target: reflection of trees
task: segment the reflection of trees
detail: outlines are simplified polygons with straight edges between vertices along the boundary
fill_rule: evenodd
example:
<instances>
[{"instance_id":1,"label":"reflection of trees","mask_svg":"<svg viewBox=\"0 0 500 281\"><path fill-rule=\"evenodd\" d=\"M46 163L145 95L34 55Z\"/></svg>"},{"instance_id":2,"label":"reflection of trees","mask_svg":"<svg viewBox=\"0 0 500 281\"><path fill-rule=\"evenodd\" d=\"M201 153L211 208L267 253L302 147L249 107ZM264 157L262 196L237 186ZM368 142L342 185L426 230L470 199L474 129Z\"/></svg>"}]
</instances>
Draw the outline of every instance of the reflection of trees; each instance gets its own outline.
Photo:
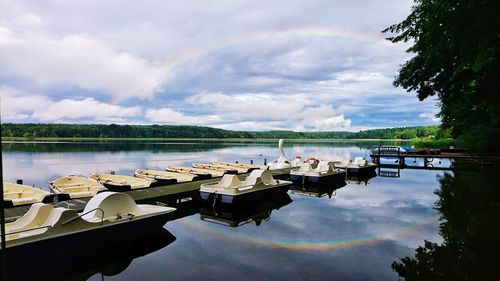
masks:
<instances>
[{"instance_id":1,"label":"reflection of trees","mask_svg":"<svg viewBox=\"0 0 500 281\"><path fill-rule=\"evenodd\" d=\"M405 280L498 280L497 272L500 268L500 242L499 238L500 230L500 189L496 180L491 174L487 175L484 171L479 172L461 171L454 176L446 174L439 179L442 188L435 193L440 197L436 205L441 215L440 233L445 241L441 245L426 241L424 246L418 247L414 258L406 257L392 264L392 268Z\"/></svg>"}]
</instances>

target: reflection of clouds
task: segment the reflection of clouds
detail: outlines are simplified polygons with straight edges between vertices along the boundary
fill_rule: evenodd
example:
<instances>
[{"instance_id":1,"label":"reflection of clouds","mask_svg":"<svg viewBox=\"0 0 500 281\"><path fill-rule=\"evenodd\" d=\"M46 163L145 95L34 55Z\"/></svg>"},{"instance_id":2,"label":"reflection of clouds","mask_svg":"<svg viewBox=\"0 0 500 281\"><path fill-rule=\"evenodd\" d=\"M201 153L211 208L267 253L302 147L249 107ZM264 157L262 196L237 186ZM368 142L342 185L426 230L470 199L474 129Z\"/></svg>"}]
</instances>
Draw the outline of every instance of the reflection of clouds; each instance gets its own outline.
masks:
<instances>
[{"instance_id":1,"label":"reflection of clouds","mask_svg":"<svg viewBox=\"0 0 500 281\"><path fill-rule=\"evenodd\" d=\"M238 273L240 280L284 279L291 280L315 279L348 280L396 280L397 276L391 271L390 264L401 257L414 254L414 247L422 244L423 240L440 241L438 234L438 223L434 219L437 215L433 207L437 197L433 192L440 187L435 177L443 172L415 170L401 170L401 178L373 178L367 186L350 184L336 191L336 196L332 198L314 198L292 194L293 203L272 212L270 220L257 227L250 225L234 228L205 223L196 215L166 223L166 228L177 237L177 241L167 248L138 259L118 277L127 280L141 280L146 270L153 280L167 277L174 280L221 280ZM6 179L24 178L27 184L39 184L46 186L46 182L66 174L87 174L92 172L113 170L121 174L129 174L138 168L146 167L162 169L166 165L189 165L194 162L207 162L213 160L256 162L278 158L277 147L255 144L215 148L209 151L191 152L145 151L29 153L10 152L4 153L4 174ZM363 156L364 150L354 147L316 146L312 144L285 145L285 153L289 158L298 154L304 157L318 156L322 159Z\"/></svg>"}]
</instances>

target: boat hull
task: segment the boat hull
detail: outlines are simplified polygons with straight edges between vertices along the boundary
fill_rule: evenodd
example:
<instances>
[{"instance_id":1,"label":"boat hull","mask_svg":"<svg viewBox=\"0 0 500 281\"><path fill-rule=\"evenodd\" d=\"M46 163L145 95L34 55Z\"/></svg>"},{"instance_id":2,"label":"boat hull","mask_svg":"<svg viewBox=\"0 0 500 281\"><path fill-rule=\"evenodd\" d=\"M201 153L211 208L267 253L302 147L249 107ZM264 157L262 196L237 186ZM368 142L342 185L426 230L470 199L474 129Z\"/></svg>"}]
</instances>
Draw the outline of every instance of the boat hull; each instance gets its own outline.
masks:
<instances>
[{"instance_id":1,"label":"boat hull","mask_svg":"<svg viewBox=\"0 0 500 281\"><path fill-rule=\"evenodd\" d=\"M176 184L178 183L177 179L167 179L155 178L153 179L157 182L154 182L149 186L152 187L162 186Z\"/></svg>"},{"instance_id":2,"label":"boat hull","mask_svg":"<svg viewBox=\"0 0 500 281\"><path fill-rule=\"evenodd\" d=\"M305 187L326 186L329 184L344 181L346 177L346 173L345 172L342 172L338 173L332 174L325 176L314 176L298 175L290 174L290 180L294 182L294 183Z\"/></svg>"},{"instance_id":3,"label":"boat hull","mask_svg":"<svg viewBox=\"0 0 500 281\"><path fill-rule=\"evenodd\" d=\"M28 241L21 243L16 243L16 241L7 241L7 247L9 255L15 258L25 256L35 252L45 252L53 254L58 254L63 256L72 254L72 250L93 248L108 244L131 239L142 235L145 231L160 228L168 221L172 214L171 212L130 220L126 220L116 223L98 226L82 231L63 234L58 236L46 237L38 240Z\"/></svg>"},{"instance_id":4,"label":"boat hull","mask_svg":"<svg viewBox=\"0 0 500 281\"><path fill-rule=\"evenodd\" d=\"M290 185L288 184L256 191L242 194L234 195L229 195L217 193L213 193L200 191L198 199L202 204L214 206L219 206L229 208L238 208L253 205L257 203L277 197L282 196L282 194L287 192Z\"/></svg>"},{"instance_id":5,"label":"boat hull","mask_svg":"<svg viewBox=\"0 0 500 281\"><path fill-rule=\"evenodd\" d=\"M13 249L8 249L7 262L7 267L2 269L6 269L8 280L36 280L40 279L61 280L87 280L97 273L101 273L105 276L112 276L123 272L132 262L136 258L143 256L161 249L167 246L176 240L175 236L165 229L160 227L146 231L140 236L130 239L111 243L97 247L89 248L81 248L81 247L69 249L61 248L56 248L48 249L43 252L31 252L30 255L21 256L16 253L11 253ZM35 265L36 270L26 270L26 264L31 265ZM65 256L60 256L61 251ZM50 259L47 258L49 252Z\"/></svg>"},{"instance_id":6,"label":"boat hull","mask_svg":"<svg viewBox=\"0 0 500 281\"><path fill-rule=\"evenodd\" d=\"M4 208L11 208L26 205L30 205L37 202L29 202L21 204L14 204L13 201L9 200L4 200ZM56 194L47 194L49 195L45 195L41 202L41 203L45 203L50 204L48 203L53 203L55 198L56 198Z\"/></svg>"},{"instance_id":7,"label":"boat hull","mask_svg":"<svg viewBox=\"0 0 500 281\"><path fill-rule=\"evenodd\" d=\"M369 165L371 166L355 167L348 167L346 168L347 176L348 177L352 176L363 177L371 175L375 173L377 166L375 165Z\"/></svg>"}]
</instances>

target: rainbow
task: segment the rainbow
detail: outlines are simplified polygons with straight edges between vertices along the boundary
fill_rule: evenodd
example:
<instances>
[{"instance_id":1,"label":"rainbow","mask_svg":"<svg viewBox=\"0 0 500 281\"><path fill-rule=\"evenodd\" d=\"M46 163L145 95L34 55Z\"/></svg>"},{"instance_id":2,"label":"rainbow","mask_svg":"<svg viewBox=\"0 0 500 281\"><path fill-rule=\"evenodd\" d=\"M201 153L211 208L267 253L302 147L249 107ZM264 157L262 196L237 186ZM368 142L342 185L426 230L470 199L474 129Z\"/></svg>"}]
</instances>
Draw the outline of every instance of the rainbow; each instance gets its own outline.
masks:
<instances>
[{"instance_id":1,"label":"rainbow","mask_svg":"<svg viewBox=\"0 0 500 281\"><path fill-rule=\"evenodd\" d=\"M229 233L221 231L215 225L205 224L195 220L193 216L184 220L181 223L202 233L211 235L217 239L221 239L225 241L229 240L239 242L250 243L261 247L283 249L301 251L328 251L346 249L369 245L408 235L418 230L438 222L439 218L436 216L421 222L417 222L406 227L393 231L381 233L375 235L350 239L326 240L319 241L311 240L277 240L264 237L256 237L237 232Z\"/></svg>"},{"instance_id":2,"label":"rainbow","mask_svg":"<svg viewBox=\"0 0 500 281\"><path fill-rule=\"evenodd\" d=\"M302 38L306 39L315 38L331 39L350 40L369 42L387 42L382 34L378 33L376 34L372 33L355 31L347 29L328 27L301 27L299 28L261 31L228 37L223 40L220 40L211 44L207 44L199 48L194 48L183 53L168 61L165 66L171 69L178 65L204 55L215 52L222 49L239 45L248 44L253 42L275 40L290 40L296 38Z\"/></svg>"},{"instance_id":3,"label":"rainbow","mask_svg":"<svg viewBox=\"0 0 500 281\"><path fill-rule=\"evenodd\" d=\"M259 42L280 41L301 39L342 40L352 40L370 43L385 43L390 45L381 33L372 33L356 31L346 29L330 27L299 27L299 28L259 31L251 33L245 33L227 37L221 40L215 40L196 48L192 48L179 54L172 55L172 57L164 62L154 63L165 70L165 80L168 75L175 73L177 68L198 58L208 56L226 48L235 48L241 46L247 46L253 43ZM123 100L118 97L111 97L110 104L117 104Z\"/></svg>"}]
</instances>

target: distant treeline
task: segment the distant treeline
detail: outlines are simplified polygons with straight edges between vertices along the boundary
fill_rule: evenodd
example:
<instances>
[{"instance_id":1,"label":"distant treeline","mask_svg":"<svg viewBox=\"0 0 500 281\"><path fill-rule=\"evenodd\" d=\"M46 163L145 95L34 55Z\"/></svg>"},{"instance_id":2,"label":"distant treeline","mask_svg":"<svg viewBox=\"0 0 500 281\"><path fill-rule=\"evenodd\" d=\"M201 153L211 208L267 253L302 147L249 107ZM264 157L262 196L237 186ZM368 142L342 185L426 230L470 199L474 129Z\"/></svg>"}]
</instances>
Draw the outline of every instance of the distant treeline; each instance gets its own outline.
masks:
<instances>
[{"instance_id":1,"label":"distant treeline","mask_svg":"<svg viewBox=\"0 0 500 281\"><path fill-rule=\"evenodd\" d=\"M2 137L23 137L28 139L32 139L40 137L66 138L70 137L93 138L238 138L261 139L275 139L279 138L298 139L396 139L431 138L442 139L448 137L448 132L440 130L438 126L427 126L368 130L356 132L333 131L321 132L305 132L283 131L282 130L257 132L251 131L234 131L200 126L174 125L121 125L113 124L109 125L91 124L19 124L7 123L2 125Z\"/></svg>"}]
</instances>

